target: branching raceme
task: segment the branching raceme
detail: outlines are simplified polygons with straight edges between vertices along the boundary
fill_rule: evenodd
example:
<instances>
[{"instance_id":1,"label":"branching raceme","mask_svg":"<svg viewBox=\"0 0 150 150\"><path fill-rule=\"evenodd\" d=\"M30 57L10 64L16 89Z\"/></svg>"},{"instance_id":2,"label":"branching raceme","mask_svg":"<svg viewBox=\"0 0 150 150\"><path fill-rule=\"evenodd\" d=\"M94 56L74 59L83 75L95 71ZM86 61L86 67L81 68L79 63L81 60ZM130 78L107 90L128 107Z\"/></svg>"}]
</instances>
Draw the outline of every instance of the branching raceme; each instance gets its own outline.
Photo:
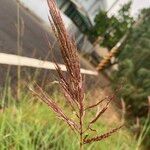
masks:
<instances>
[{"instance_id":1,"label":"branching raceme","mask_svg":"<svg viewBox=\"0 0 150 150\"><path fill-rule=\"evenodd\" d=\"M66 30L59 10L57 7L55 0L47 0L48 5L50 14L49 19L51 25L54 33L57 39L61 52L63 60L67 70L67 73L64 74L61 70L61 69L55 61L56 68L59 78L59 84L64 95L67 103L68 105L76 115L76 121L72 119L65 114L63 109L51 98L43 90L40 86L36 85L36 91L32 90L33 94L34 94L39 97L42 101L48 105L54 113L70 127L73 131L79 135L80 150L84 149L82 145L94 142L99 141L110 136L113 133L120 129L123 126L120 126L104 134L96 136L97 137L87 138L86 133L88 130L95 131L92 127L92 126L100 117L107 109L110 103L114 98L114 96L104 98L97 103L93 105L86 107L85 106L84 97L84 93L83 78L80 71L80 64L77 52L77 47L74 40L68 35L67 30ZM98 106L105 100L107 100L107 102L105 106L98 112L94 118L92 118L88 125L86 129L84 129L86 119L85 114L90 110Z\"/></svg>"}]
</instances>

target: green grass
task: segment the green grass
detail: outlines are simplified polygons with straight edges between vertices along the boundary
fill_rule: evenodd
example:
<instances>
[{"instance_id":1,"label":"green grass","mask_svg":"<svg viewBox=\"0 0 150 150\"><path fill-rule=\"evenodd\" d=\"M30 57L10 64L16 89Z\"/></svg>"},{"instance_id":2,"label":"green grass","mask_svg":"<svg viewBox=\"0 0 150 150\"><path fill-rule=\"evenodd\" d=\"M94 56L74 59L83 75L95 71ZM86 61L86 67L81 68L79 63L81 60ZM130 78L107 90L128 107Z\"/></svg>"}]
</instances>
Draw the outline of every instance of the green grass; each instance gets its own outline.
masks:
<instances>
[{"instance_id":1,"label":"green grass","mask_svg":"<svg viewBox=\"0 0 150 150\"><path fill-rule=\"evenodd\" d=\"M78 150L78 141L76 135L68 128L66 124L65 124L57 118L55 116L47 106L32 96L29 92L25 92L25 90L20 90L22 91L20 101L16 101L16 99L12 96L10 87L4 92L5 96L2 97L3 102L5 105L5 110L0 112L0 150ZM135 150L137 143L133 137L127 129L122 128L119 132L115 133L109 138L102 141L85 146L85 150ZM102 133L111 129L111 126L101 120L95 128ZM62 96L56 92L52 95L60 101L62 100Z\"/></svg>"}]
</instances>

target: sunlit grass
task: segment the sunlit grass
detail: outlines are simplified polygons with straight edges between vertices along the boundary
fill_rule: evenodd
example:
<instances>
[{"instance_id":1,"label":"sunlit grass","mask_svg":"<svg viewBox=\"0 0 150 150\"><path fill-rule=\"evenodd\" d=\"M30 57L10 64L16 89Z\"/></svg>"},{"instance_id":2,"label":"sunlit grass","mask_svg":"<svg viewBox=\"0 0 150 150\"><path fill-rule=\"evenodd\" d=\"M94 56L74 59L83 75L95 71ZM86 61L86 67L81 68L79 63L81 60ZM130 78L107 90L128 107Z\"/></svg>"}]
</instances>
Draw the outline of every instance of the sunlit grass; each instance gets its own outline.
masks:
<instances>
[{"instance_id":1,"label":"sunlit grass","mask_svg":"<svg viewBox=\"0 0 150 150\"><path fill-rule=\"evenodd\" d=\"M78 150L78 142L77 138L71 130L67 128L65 124L56 118L55 116L48 107L35 98L29 93L22 90L21 94L21 98L19 102L12 96L10 91L6 93L10 95L5 95L5 99L7 99L7 105L5 102L5 107L4 111L1 111L0 116L0 150L10 149L13 150L50 150ZM127 129L123 128L119 131L106 140L96 143L90 145L86 145L85 149L90 150L134 150L137 144L133 137ZM98 131L102 132L108 131L111 127L107 125L107 123L101 121L95 127ZM58 92L54 92L53 97L56 97L60 102L63 98Z\"/></svg>"}]
</instances>

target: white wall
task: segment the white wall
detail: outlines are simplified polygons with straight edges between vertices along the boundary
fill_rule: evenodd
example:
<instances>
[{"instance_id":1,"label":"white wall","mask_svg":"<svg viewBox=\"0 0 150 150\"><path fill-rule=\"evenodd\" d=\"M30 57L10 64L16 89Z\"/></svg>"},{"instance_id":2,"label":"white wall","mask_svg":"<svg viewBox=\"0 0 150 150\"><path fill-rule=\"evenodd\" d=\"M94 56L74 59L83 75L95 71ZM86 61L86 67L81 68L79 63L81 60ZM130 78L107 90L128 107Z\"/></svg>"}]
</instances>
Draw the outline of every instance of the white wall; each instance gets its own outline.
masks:
<instances>
[{"instance_id":1,"label":"white wall","mask_svg":"<svg viewBox=\"0 0 150 150\"><path fill-rule=\"evenodd\" d=\"M48 16L49 14L47 3L47 1L45 0L20 0L20 2L22 2L26 7L32 11L46 23L49 24ZM63 14L62 15L63 19L67 28L72 24L71 20Z\"/></svg>"},{"instance_id":2,"label":"white wall","mask_svg":"<svg viewBox=\"0 0 150 150\"><path fill-rule=\"evenodd\" d=\"M92 22L94 23L94 19L97 14L97 12L98 14L100 10L107 10L107 5L106 0L76 0L78 3L82 5L85 10L88 14Z\"/></svg>"},{"instance_id":3,"label":"white wall","mask_svg":"<svg viewBox=\"0 0 150 150\"><path fill-rule=\"evenodd\" d=\"M132 16L136 17L139 13L141 9L150 7L150 0L132 0L131 13ZM110 12L109 14L110 16L114 14L117 14L117 12L123 4L124 4L130 1L131 0L118 0L117 4L115 6ZM108 2L108 7L110 7L113 3L115 0L107 0Z\"/></svg>"}]
</instances>

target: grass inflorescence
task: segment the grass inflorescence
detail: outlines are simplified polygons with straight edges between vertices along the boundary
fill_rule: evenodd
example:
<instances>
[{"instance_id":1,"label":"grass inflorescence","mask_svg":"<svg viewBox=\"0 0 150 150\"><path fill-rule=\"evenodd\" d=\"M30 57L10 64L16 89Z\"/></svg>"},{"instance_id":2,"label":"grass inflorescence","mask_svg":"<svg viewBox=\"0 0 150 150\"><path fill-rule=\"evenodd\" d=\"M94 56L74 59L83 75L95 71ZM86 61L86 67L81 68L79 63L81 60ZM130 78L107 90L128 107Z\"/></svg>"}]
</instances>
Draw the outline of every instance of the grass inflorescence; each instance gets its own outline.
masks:
<instances>
[{"instance_id":1,"label":"grass inflorescence","mask_svg":"<svg viewBox=\"0 0 150 150\"><path fill-rule=\"evenodd\" d=\"M87 107L86 109L85 102L85 95L83 78L80 71L80 63L79 58L77 52L78 50L75 42L72 37L70 37L66 29L62 19L61 14L56 4L55 0L47 0L47 3L49 8L49 12L50 14L49 19L51 26L56 38L60 48L61 55L62 57L67 70L66 74L64 74L61 70L61 69L55 60L55 57L54 59L58 76L58 80L61 90L65 97L66 103L70 108L70 112L74 112L75 116L72 120L71 116L67 115L65 111L65 108L60 107L60 104L58 103L43 90L40 86L36 85L36 90L31 90L33 93L35 95L45 103L47 104L49 108L53 111L58 118L66 123L78 137L79 144L80 150L83 150L83 145L88 144L90 144L94 142L100 141L110 136L114 133L118 131L122 126L122 125L116 128L111 129L113 130L106 131L106 133L101 134L97 134L93 135L95 136L87 137L87 132L89 131L93 132L96 131L97 132L93 127L93 126L98 120L101 116L108 108L109 105L114 98L110 97L106 98L106 104L102 109L97 111L94 116L92 116L90 120L88 120L86 115L89 111ZM99 106L96 104L88 107L91 108L89 109ZM51 50L51 46L49 44L50 48ZM88 122L87 124L84 122Z\"/></svg>"}]
</instances>

